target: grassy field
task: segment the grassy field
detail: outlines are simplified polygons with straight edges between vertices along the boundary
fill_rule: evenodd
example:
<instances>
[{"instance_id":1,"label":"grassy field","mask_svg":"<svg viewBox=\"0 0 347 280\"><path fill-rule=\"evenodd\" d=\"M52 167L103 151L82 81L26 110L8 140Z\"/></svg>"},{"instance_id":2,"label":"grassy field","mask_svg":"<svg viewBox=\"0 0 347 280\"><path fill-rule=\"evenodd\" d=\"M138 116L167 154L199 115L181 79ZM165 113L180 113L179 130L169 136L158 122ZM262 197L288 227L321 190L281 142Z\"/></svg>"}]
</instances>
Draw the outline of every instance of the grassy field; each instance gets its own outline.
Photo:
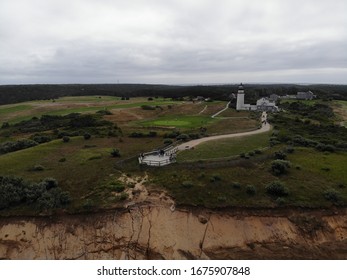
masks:
<instances>
[{"instance_id":1,"label":"grassy field","mask_svg":"<svg viewBox=\"0 0 347 280\"><path fill-rule=\"evenodd\" d=\"M79 97L66 97L55 100L43 101L34 101L26 102L14 105L6 105L0 106L0 113L1 121L5 121L10 123L14 123L34 117L39 117L44 114L53 115L64 115L72 113L92 113L97 111L106 109L110 110L115 109L121 109L138 108L143 105L158 106L163 106L176 104L180 104L183 102L160 98L149 101L145 98L141 97L128 100L122 100L118 97L100 96L81 96Z\"/></svg>"},{"instance_id":2,"label":"grassy field","mask_svg":"<svg viewBox=\"0 0 347 280\"><path fill-rule=\"evenodd\" d=\"M152 180L151 185L158 186L169 191L170 195L176 198L177 204L190 205L197 205L211 207L228 207L232 206L243 207L275 207L279 206L320 207L329 207L333 204L324 197L324 192L332 188L340 193L342 201L347 204L347 175L344 169L347 163L346 153L337 153L325 154L311 149L299 148L287 158L293 163L288 174L277 177L269 171L272 159L257 162L252 157L237 166L221 168L209 168L203 169L180 167L179 164L158 170L149 170ZM266 192L266 184L279 180L284 183L289 191L289 195L283 198L280 206L274 197L269 196ZM256 189L255 195L249 195L246 188L251 185ZM191 167L195 167L192 162ZM327 171L326 167L331 168Z\"/></svg>"},{"instance_id":3,"label":"grassy field","mask_svg":"<svg viewBox=\"0 0 347 280\"><path fill-rule=\"evenodd\" d=\"M269 141L270 133L263 133L263 134L234 138L217 140L206 142L201 144L197 146L192 150L184 151L178 154L178 161L194 161L208 159L226 158L238 155L252 151L256 149L262 149L269 146Z\"/></svg>"},{"instance_id":4,"label":"grassy field","mask_svg":"<svg viewBox=\"0 0 347 280\"><path fill-rule=\"evenodd\" d=\"M53 141L23 150L0 155L0 175L13 175L20 176L27 180L38 181L47 177L52 177L58 180L60 186L71 194L72 204L68 207L71 212L80 211L87 199L98 208L114 207L116 202L109 183L116 182L121 174L126 174L143 176L148 173L150 181L147 188L168 191L178 204L197 205L209 207L224 207L228 206L249 207L278 207L278 201L266 194L266 185L276 180L284 182L291 193L283 199L281 206L326 207L333 205L323 197L325 191L332 188L338 191L343 201L347 204L347 173L345 169L347 162L347 154L338 149L335 153L320 152L312 148L296 147L294 153L287 156L292 165L288 173L277 178L270 171L274 152L284 148L286 144L280 144L263 151L264 159L257 155L241 160L237 164L220 167L196 167L195 165L208 163L212 161L226 162L237 155L268 147L271 132L252 136L214 141L199 145L195 149L178 154L178 163L164 168L149 168L138 165L136 158L138 154L163 146L164 137L175 130L189 134L199 134L201 126L206 128L206 135L225 134L256 129L260 124L257 115L246 112L237 112L231 108L221 114L221 118L212 119L211 115L225 107L226 101L194 103L189 101L174 101L160 98L150 101L146 98L133 98L129 100L122 100L118 97L91 96L85 97L68 97L47 101L37 101L0 106L0 114L1 122L8 121L12 123L44 114L61 115L72 113L91 113L108 108L113 115L96 116L112 123L100 128L101 134L89 127L58 127L57 132L51 130L38 132L53 137ZM17 127L1 128L0 143L21 138L28 138L38 131L21 132ZM70 137L68 144L57 138L58 133L66 130L81 133L89 132L93 135L90 140L85 140L82 136ZM335 102L340 118L346 112L347 102ZM111 157L112 148L120 149L121 158ZM290 124L301 129L308 129L300 122L291 121ZM251 196L247 191L249 184L257 191ZM142 110L141 105L151 105L155 110ZM140 138L129 137L134 132L144 133ZM22 208L12 214L27 213L27 209ZM147 137L150 130L158 133L153 137ZM128 162L120 164L123 159L134 158ZM289 115L295 120L296 114ZM116 134L109 134L111 129Z\"/></svg>"},{"instance_id":5,"label":"grassy field","mask_svg":"<svg viewBox=\"0 0 347 280\"><path fill-rule=\"evenodd\" d=\"M347 127L347 101L343 101L339 100L340 101L334 101L332 106L334 110L334 112L338 115L340 123L346 127Z\"/></svg>"},{"instance_id":6,"label":"grassy field","mask_svg":"<svg viewBox=\"0 0 347 280\"><path fill-rule=\"evenodd\" d=\"M150 139L144 139L124 138L120 143L119 138L93 138L89 140L84 140L83 137L72 137L69 143L65 143L60 139L56 140L27 149L2 155L0 157L0 175L13 175L22 177L27 180L34 181L38 181L47 177L52 177L58 180L59 184L63 190L70 192L73 203L70 207L75 209L80 207L83 203L85 196L91 193L91 199L100 206L107 206L106 198L110 195L110 191L103 187L108 181L117 179L121 173L115 169L115 164L119 161L136 155L162 145L162 141L160 138ZM121 158L113 158L110 153L113 147L120 150L121 154ZM39 171L35 171L35 166L42 166L43 170Z\"/></svg>"},{"instance_id":7,"label":"grassy field","mask_svg":"<svg viewBox=\"0 0 347 280\"><path fill-rule=\"evenodd\" d=\"M147 127L166 126L164 127L186 128L197 128L208 125L216 121L210 117L206 116L177 116L173 115L171 116L167 116L152 120L148 120L138 123L141 125Z\"/></svg>"}]
</instances>

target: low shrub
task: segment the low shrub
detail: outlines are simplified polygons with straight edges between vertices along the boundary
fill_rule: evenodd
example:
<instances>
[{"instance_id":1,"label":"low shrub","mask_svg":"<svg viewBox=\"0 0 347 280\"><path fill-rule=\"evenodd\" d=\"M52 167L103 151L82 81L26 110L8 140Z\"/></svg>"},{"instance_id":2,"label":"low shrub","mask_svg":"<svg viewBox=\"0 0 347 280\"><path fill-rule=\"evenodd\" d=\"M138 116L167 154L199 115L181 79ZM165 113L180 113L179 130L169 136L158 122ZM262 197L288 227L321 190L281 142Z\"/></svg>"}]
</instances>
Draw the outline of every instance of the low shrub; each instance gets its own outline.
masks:
<instances>
[{"instance_id":1,"label":"low shrub","mask_svg":"<svg viewBox=\"0 0 347 280\"><path fill-rule=\"evenodd\" d=\"M237 182L233 182L232 185L233 188L236 189L241 189L241 184Z\"/></svg>"},{"instance_id":2,"label":"low shrub","mask_svg":"<svg viewBox=\"0 0 347 280\"><path fill-rule=\"evenodd\" d=\"M279 181L274 181L267 185L265 189L267 194L272 195L270 196L280 197L287 196L289 195L289 191L286 187L285 184Z\"/></svg>"},{"instance_id":3,"label":"low shrub","mask_svg":"<svg viewBox=\"0 0 347 280\"><path fill-rule=\"evenodd\" d=\"M340 192L339 192L333 188L331 188L323 192L325 199L331 202L335 205L340 205L341 203L341 196Z\"/></svg>"},{"instance_id":4,"label":"low shrub","mask_svg":"<svg viewBox=\"0 0 347 280\"><path fill-rule=\"evenodd\" d=\"M91 138L91 134L87 133L84 134L84 139L87 140L89 140Z\"/></svg>"},{"instance_id":5,"label":"low shrub","mask_svg":"<svg viewBox=\"0 0 347 280\"><path fill-rule=\"evenodd\" d=\"M247 185L246 188L246 193L251 196L255 195L256 193L256 187L253 185Z\"/></svg>"},{"instance_id":6,"label":"low shrub","mask_svg":"<svg viewBox=\"0 0 347 280\"><path fill-rule=\"evenodd\" d=\"M36 166L35 164L32 170L35 171L43 171L45 169L42 165L38 164Z\"/></svg>"},{"instance_id":7,"label":"low shrub","mask_svg":"<svg viewBox=\"0 0 347 280\"><path fill-rule=\"evenodd\" d=\"M115 148L110 152L112 157L120 157L121 155L119 150Z\"/></svg>"},{"instance_id":8,"label":"low shrub","mask_svg":"<svg viewBox=\"0 0 347 280\"><path fill-rule=\"evenodd\" d=\"M271 162L271 171L274 175L278 176L279 175L286 174L291 165L289 161L277 159Z\"/></svg>"},{"instance_id":9,"label":"low shrub","mask_svg":"<svg viewBox=\"0 0 347 280\"><path fill-rule=\"evenodd\" d=\"M285 152L281 151L278 151L274 153L274 157L277 159L281 160L285 160L287 158L287 154Z\"/></svg>"},{"instance_id":10,"label":"low shrub","mask_svg":"<svg viewBox=\"0 0 347 280\"><path fill-rule=\"evenodd\" d=\"M192 188L194 185L195 184L191 181L183 181L181 185L182 185L182 187L189 189L187 188Z\"/></svg>"}]
</instances>

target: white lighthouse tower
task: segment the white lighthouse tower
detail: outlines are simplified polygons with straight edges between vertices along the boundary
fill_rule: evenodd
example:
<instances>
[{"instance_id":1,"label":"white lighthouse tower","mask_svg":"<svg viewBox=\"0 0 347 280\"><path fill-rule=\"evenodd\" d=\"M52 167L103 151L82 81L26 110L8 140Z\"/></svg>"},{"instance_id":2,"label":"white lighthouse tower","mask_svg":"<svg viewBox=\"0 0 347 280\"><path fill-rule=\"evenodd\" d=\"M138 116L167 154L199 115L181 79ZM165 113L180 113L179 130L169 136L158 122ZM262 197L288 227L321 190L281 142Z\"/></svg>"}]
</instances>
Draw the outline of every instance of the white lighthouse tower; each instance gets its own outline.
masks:
<instances>
[{"instance_id":1,"label":"white lighthouse tower","mask_svg":"<svg viewBox=\"0 0 347 280\"><path fill-rule=\"evenodd\" d=\"M245 110L244 101L244 89L242 83L241 83L238 88L237 99L236 110Z\"/></svg>"}]
</instances>

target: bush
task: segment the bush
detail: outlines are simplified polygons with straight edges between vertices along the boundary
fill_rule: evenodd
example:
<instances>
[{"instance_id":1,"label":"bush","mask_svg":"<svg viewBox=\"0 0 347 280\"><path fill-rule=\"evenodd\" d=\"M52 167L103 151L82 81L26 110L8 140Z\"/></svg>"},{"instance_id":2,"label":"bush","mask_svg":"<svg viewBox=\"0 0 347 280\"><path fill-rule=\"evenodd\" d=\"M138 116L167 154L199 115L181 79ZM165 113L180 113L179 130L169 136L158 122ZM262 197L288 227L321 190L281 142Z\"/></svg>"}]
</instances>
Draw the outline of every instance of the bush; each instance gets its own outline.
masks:
<instances>
[{"instance_id":1,"label":"bush","mask_svg":"<svg viewBox=\"0 0 347 280\"><path fill-rule=\"evenodd\" d=\"M70 137L69 136L65 136L62 138L64 143L66 143L70 141Z\"/></svg>"},{"instance_id":2,"label":"bush","mask_svg":"<svg viewBox=\"0 0 347 280\"><path fill-rule=\"evenodd\" d=\"M191 133L188 135L190 139L199 139L200 137L198 133Z\"/></svg>"},{"instance_id":3,"label":"bush","mask_svg":"<svg viewBox=\"0 0 347 280\"><path fill-rule=\"evenodd\" d=\"M71 201L69 193L61 190L58 185L57 181L53 178L47 178L38 183L33 183L25 182L22 178L18 177L6 177L0 176L0 209L8 208L14 206L22 204L36 204L39 209L48 209L55 208L63 206L67 204Z\"/></svg>"},{"instance_id":4,"label":"bush","mask_svg":"<svg viewBox=\"0 0 347 280\"><path fill-rule=\"evenodd\" d=\"M46 143L51 141L53 139L49 136L45 135L34 135L32 138L32 140L40 144L42 143Z\"/></svg>"},{"instance_id":5,"label":"bush","mask_svg":"<svg viewBox=\"0 0 347 280\"><path fill-rule=\"evenodd\" d=\"M177 136L177 140L187 141L189 138L190 137L186 134L179 134L181 135Z\"/></svg>"},{"instance_id":6,"label":"bush","mask_svg":"<svg viewBox=\"0 0 347 280\"><path fill-rule=\"evenodd\" d=\"M220 175L219 174L215 174L210 177L210 182L215 182L223 180L222 179Z\"/></svg>"},{"instance_id":7,"label":"bush","mask_svg":"<svg viewBox=\"0 0 347 280\"><path fill-rule=\"evenodd\" d=\"M320 143L318 144L317 144L315 148L319 151L326 152L335 152L335 148L336 150L335 146L331 145L327 144L329 145L327 145Z\"/></svg>"},{"instance_id":8,"label":"bush","mask_svg":"<svg viewBox=\"0 0 347 280\"><path fill-rule=\"evenodd\" d=\"M246 193L251 196L255 195L256 193L256 187L253 185L247 185L246 188Z\"/></svg>"},{"instance_id":9,"label":"bush","mask_svg":"<svg viewBox=\"0 0 347 280\"><path fill-rule=\"evenodd\" d=\"M330 201L331 202L336 205L340 205L341 203L341 193L336 190L332 188L329 189L323 192L323 194L326 200Z\"/></svg>"},{"instance_id":10,"label":"bush","mask_svg":"<svg viewBox=\"0 0 347 280\"><path fill-rule=\"evenodd\" d=\"M286 200L282 197L278 197L276 200L276 204L280 206L285 204L286 202Z\"/></svg>"},{"instance_id":11,"label":"bush","mask_svg":"<svg viewBox=\"0 0 347 280\"><path fill-rule=\"evenodd\" d=\"M112 157L120 157L121 155L119 150L114 148L110 153L111 153Z\"/></svg>"},{"instance_id":12,"label":"bush","mask_svg":"<svg viewBox=\"0 0 347 280\"><path fill-rule=\"evenodd\" d=\"M114 192L120 193L124 191L125 189L126 188L122 185L111 185L110 189L113 191L116 191Z\"/></svg>"},{"instance_id":13,"label":"bush","mask_svg":"<svg viewBox=\"0 0 347 280\"><path fill-rule=\"evenodd\" d=\"M258 154L262 154L262 151L258 149L257 149L253 151L255 152L253 153Z\"/></svg>"},{"instance_id":14,"label":"bush","mask_svg":"<svg viewBox=\"0 0 347 280\"><path fill-rule=\"evenodd\" d=\"M271 162L271 171L274 175L278 176L279 175L286 174L288 170L290 167L290 163L289 161L281 160L278 159Z\"/></svg>"},{"instance_id":15,"label":"bush","mask_svg":"<svg viewBox=\"0 0 347 280\"><path fill-rule=\"evenodd\" d=\"M272 196L278 197L287 196L289 195L289 190L285 187L284 183L283 183L279 181L275 181L267 185L265 189L267 194L271 195Z\"/></svg>"},{"instance_id":16,"label":"bush","mask_svg":"<svg viewBox=\"0 0 347 280\"><path fill-rule=\"evenodd\" d=\"M170 145L174 142L173 141L172 139L164 139L164 142L162 142L166 145Z\"/></svg>"},{"instance_id":17,"label":"bush","mask_svg":"<svg viewBox=\"0 0 347 280\"><path fill-rule=\"evenodd\" d=\"M286 148L286 152L290 154L292 154L294 152L294 148L291 146L287 146Z\"/></svg>"},{"instance_id":18,"label":"bush","mask_svg":"<svg viewBox=\"0 0 347 280\"><path fill-rule=\"evenodd\" d=\"M182 185L182 187L186 188L190 188L194 186L194 183L190 181L183 181L181 185Z\"/></svg>"},{"instance_id":19,"label":"bush","mask_svg":"<svg viewBox=\"0 0 347 280\"><path fill-rule=\"evenodd\" d=\"M155 107L148 105L143 105L142 104L141 109L146 110L155 110Z\"/></svg>"},{"instance_id":20,"label":"bush","mask_svg":"<svg viewBox=\"0 0 347 280\"><path fill-rule=\"evenodd\" d=\"M156 137L157 136L157 132L153 131L151 131L148 133L148 137Z\"/></svg>"},{"instance_id":21,"label":"bush","mask_svg":"<svg viewBox=\"0 0 347 280\"><path fill-rule=\"evenodd\" d=\"M276 157L274 158L281 160L285 160L287 158L287 154L282 151L277 151L279 152L275 152L274 156Z\"/></svg>"},{"instance_id":22,"label":"bush","mask_svg":"<svg viewBox=\"0 0 347 280\"><path fill-rule=\"evenodd\" d=\"M233 188L236 189L240 189L241 188L241 184L237 182L233 182L232 185Z\"/></svg>"},{"instance_id":23,"label":"bush","mask_svg":"<svg viewBox=\"0 0 347 280\"><path fill-rule=\"evenodd\" d=\"M55 188L59 187L58 186L58 183L56 179L52 178L46 178L40 183L47 189L45 190L49 190Z\"/></svg>"},{"instance_id":24,"label":"bush","mask_svg":"<svg viewBox=\"0 0 347 280\"><path fill-rule=\"evenodd\" d=\"M12 152L28 148L38 145L38 143L32 140L28 139L22 139L22 140L7 142L0 144L0 154L3 154Z\"/></svg>"},{"instance_id":25,"label":"bush","mask_svg":"<svg viewBox=\"0 0 347 280\"><path fill-rule=\"evenodd\" d=\"M87 133L84 134L84 139L87 140L89 140L91 138L91 134Z\"/></svg>"},{"instance_id":26,"label":"bush","mask_svg":"<svg viewBox=\"0 0 347 280\"><path fill-rule=\"evenodd\" d=\"M144 137L144 134L141 132L132 132L129 136L129 137L136 138L140 138Z\"/></svg>"},{"instance_id":27,"label":"bush","mask_svg":"<svg viewBox=\"0 0 347 280\"><path fill-rule=\"evenodd\" d=\"M8 122L3 122L1 128L3 129L11 127L10 126Z\"/></svg>"},{"instance_id":28,"label":"bush","mask_svg":"<svg viewBox=\"0 0 347 280\"><path fill-rule=\"evenodd\" d=\"M45 169L42 165L38 164L36 165L34 165L33 170L34 171L43 171Z\"/></svg>"},{"instance_id":29,"label":"bush","mask_svg":"<svg viewBox=\"0 0 347 280\"><path fill-rule=\"evenodd\" d=\"M166 133L164 136L164 138L177 138L175 137L179 136L180 133L177 131L172 131L174 132Z\"/></svg>"}]
</instances>

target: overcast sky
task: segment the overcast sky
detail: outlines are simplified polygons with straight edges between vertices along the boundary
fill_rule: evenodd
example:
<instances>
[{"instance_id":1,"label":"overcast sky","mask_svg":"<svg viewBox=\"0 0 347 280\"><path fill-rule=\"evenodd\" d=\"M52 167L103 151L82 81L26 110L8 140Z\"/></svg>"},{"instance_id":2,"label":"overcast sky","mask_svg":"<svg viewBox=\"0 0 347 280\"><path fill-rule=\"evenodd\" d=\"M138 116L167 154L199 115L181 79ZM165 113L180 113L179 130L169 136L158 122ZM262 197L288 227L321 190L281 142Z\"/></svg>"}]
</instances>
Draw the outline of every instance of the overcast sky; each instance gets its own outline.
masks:
<instances>
[{"instance_id":1,"label":"overcast sky","mask_svg":"<svg viewBox=\"0 0 347 280\"><path fill-rule=\"evenodd\" d=\"M191 84L255 82L326 83L338 83L347 84L347 0L79 0L0 0L0 84L45 83L143 83Z\"/></svg>"}]
</instances>

